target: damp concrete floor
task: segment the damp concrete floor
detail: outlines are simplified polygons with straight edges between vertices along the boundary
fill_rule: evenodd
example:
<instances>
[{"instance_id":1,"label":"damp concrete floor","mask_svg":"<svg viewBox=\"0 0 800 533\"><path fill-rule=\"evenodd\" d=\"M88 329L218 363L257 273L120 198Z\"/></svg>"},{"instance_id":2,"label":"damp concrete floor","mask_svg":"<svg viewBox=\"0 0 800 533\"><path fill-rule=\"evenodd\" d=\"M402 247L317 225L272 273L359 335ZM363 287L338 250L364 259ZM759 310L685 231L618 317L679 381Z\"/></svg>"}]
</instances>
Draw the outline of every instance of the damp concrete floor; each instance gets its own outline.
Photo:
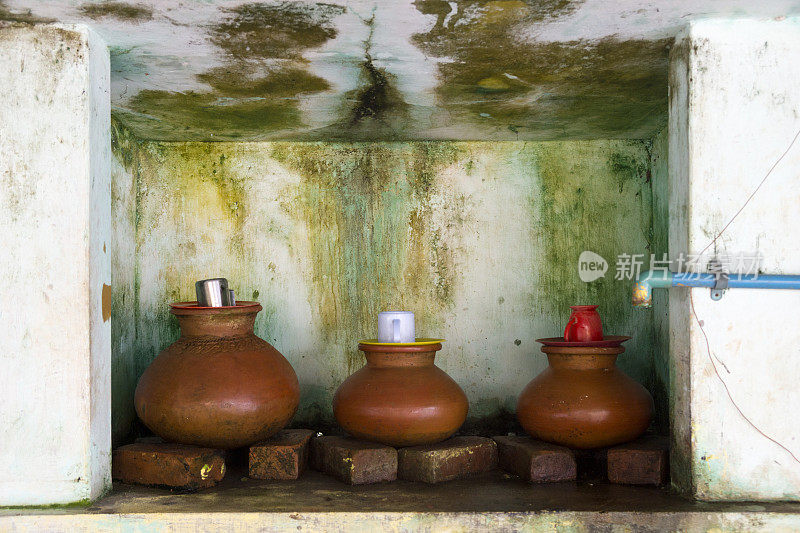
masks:
<instances>
[{"instance_id":1,"label":"damp concrete floor","mask_svg":"<svg viewBox=\"0 0 800 533\"><path fill-rule=\"evenodd\" d=\"M435 485L402 481L364 486L349 486L317 472L308 471L297 481L262 481L249 479L240 472L231 471L219 486L193 493L181 494L164 489L115 484L111 493L89 507L41 509L37 508L0 510L0 530L32 530L207 531L220 529L274 530L278 529L343 531L480 530L525 530L606 531L610 530L659 531L672 530L705 531L711 530L794 531L800 529L800 503L757 503L753 502L707 503L688 500L665 489L614 485L603 482L578 482L547 484L530 484L499 472Z\"/></svg>"}]
</instances>

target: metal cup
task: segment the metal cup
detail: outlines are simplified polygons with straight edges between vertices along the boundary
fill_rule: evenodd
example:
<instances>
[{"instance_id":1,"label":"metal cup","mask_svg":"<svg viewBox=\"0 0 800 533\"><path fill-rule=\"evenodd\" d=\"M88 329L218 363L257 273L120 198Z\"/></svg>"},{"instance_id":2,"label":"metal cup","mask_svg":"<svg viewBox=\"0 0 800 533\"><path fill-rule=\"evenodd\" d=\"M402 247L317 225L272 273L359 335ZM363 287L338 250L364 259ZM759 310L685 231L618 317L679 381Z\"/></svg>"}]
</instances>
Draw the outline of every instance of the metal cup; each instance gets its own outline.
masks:
<instances>
[{"instance_id":1,"label":"metal cup","mask_svg":"<svg viewBox=\"0 0 800 533\"><path fill-rule=\"evenodd\" d=\"M226 278L212 278L199 281L195 283L198 306L203 307L220 307L229 305L230 295L228 287L228 283Z\"/></svg>"}]
</instances>

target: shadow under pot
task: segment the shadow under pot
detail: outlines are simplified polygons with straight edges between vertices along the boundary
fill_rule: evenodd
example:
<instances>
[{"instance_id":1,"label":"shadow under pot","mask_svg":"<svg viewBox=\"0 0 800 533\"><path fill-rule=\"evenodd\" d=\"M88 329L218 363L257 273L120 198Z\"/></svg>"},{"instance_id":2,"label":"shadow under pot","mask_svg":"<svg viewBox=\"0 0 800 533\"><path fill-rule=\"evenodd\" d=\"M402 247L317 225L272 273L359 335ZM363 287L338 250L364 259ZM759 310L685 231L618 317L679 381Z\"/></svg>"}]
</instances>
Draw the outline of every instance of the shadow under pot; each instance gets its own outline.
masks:
<instances>
[{"instance_id":1,"label":"shadow under pot","mask_svg":"<svg viewBox=\"0 0 800 533\"><path fill-rule=\"evenodd\" d=\"M616 365L617 356L625 351L624 347L542 346L542 351L547 354L549 366L528 384L519 397L517 407L517 418L527 433L542 440L570 447L587 449L615 445L635 439L647 429L652 418L654 406L652 396L644 387L622 372Z\"/></svg>"},{"instance_id":2,"label":"shadow under pot","mask_svg":"<svg viewBox=\"0 0 800 533\"><path fill-rule=\"evenodd\" d=\"M269 437L284 427L296 412L299 401L299 384L292 366L274 347L254 334L254 324L257 313L263 308L256 302L243 302L227 307L198 307L195 301L171 304L171 313L177 316L181 331L181 337L157 356L140 378L135 394L135 406L137 414L148 428L167 441L215 448L230 449L249 445Z\"/></svg>"},{"instance_id":3,"label":"shadow under pot","mask_svg":"<svg viewBox=\"0 0 800 533\"><path fill-rule=\"evenodd\" d=\"M435 353L442 348L441 343L419 346L400 346L362 344L358 347L366 356L366 365L346 379L338 389L333 400L333 409L336 420L345 431L354 437L393 446L409 446L431 444L444 440L453 435L465 421L468 410L468 401L464 392L454 380L434 364Z\"/></svg>"}]
</instances>

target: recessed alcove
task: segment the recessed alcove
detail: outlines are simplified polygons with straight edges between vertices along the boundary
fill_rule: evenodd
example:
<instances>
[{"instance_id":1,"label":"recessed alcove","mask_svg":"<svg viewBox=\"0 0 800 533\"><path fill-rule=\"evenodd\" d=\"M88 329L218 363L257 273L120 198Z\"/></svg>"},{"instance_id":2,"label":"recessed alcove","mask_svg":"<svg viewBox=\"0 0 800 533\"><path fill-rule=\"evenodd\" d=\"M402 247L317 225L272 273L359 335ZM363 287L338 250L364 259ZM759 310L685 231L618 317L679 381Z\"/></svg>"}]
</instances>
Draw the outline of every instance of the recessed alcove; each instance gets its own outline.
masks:
<instances>
[{"instance_id":1,"label":"recessed alcove","mask_svg":"<svg viewBox=\"0 0 800 533\"><path fill-rule=\"evenodd\" d=\"M241 298L260 301L264 308L256 320L256 332L285 354L297 371L303 392L295 425L330 430L334 425L329 404L338 385L364 363L357 340L374 336L378 311L395 308L415 310L420 334L447 339L437 363L464 387L471 401L469 431L500 434L516 430L513 413L518 393L547 363L535 339L559 335L574 303L599 303L606 331L633 336L619 365L654 392L659 404L659 427L666 429L666 377L655 370L664 357L653 312L630 306L631 278L615 280L616 256L636 255L649 262L648 251L667 240L653 224L653 176L664 178L664 130L654 139L491 143L480 141L333 142L167 142L136 139L119 120L112 125L115 245L112 337L114 345L112 375L114 438L123 443L133 422L132 391L141 372L158 352L177 338L177 323L168 310L169 302L192 300L195 279L224 274ZM580 280L577 257L586 249L602 255L610 266L605 276L588 284Z\"/></svg>"}]
</instances>

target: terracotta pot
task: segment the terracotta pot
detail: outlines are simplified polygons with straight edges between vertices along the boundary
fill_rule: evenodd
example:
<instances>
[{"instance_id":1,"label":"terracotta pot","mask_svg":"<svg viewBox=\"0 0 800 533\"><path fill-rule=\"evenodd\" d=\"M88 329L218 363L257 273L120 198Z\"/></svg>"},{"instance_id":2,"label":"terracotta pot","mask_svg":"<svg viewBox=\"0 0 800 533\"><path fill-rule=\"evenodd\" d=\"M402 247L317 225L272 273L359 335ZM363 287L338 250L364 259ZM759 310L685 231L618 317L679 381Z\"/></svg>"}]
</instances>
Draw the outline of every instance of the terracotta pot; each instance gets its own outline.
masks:
<instances>
[{"instance_id":1,"label":"terracotta pot","mask_svg":"<svg viewBox=\"0 0 800 533\"><path fill-rule=\"evenodd\" d=\"M366 356L367 364L345 380L336 392L333 402L333 409L336 419L343 429L356 438L377 442L393 446L409 446L435 443L444 440L454 434L465 421L468 410L468 401L466 395L456 382L434 364L435 352L443 348L440 344L420 346L385 346L358 344Z\"/></svg>"},{"instance_id":2,"label":"terracotta pot","mask_svg":"<svg viewBox=\"0 0 800 533\"><path fill-rule=\"evenodd\" d=\"M635 439L648 428L653 414L653 399L646 389L618 369L615 363L618 354L625 352L623 347L563 347L543 346L542 351L548 355L549 366L526 386L518 400L517 417L525 431L539 439L575 448L592 448L614 445Z\"/></svg>"},{"instance_id":3,"label":"terracotta pot","mask_svg":"<svg viewBox=\"0 0 800 533\"><path fill-rule=\"evenodd\" d=\"M290 363L271 345L253 334L255 317L262 308L257 302L240 302L234 307L197 307L196 302L173 303L171 311L179 320L181 337L157 356L140 378L135 394L135 408L142 421L156 434L169 441L208 447L228 449L246 446L273 435L288 423L296 411L299 401L299 387L297 377Z\"/></svg>"},{"instance_id":4,"label":"terracotta pot","mask_svg":"<svg viewBox=\"0 0 800 533\"><path fill-rule=\"evenodd\" d=\"M604 337L600 315L597 311L598 305L583 305L581 306L570 306L572 311L564 331L564 340L572 342L602 341Z\"/></svg>"}]
</instances>

